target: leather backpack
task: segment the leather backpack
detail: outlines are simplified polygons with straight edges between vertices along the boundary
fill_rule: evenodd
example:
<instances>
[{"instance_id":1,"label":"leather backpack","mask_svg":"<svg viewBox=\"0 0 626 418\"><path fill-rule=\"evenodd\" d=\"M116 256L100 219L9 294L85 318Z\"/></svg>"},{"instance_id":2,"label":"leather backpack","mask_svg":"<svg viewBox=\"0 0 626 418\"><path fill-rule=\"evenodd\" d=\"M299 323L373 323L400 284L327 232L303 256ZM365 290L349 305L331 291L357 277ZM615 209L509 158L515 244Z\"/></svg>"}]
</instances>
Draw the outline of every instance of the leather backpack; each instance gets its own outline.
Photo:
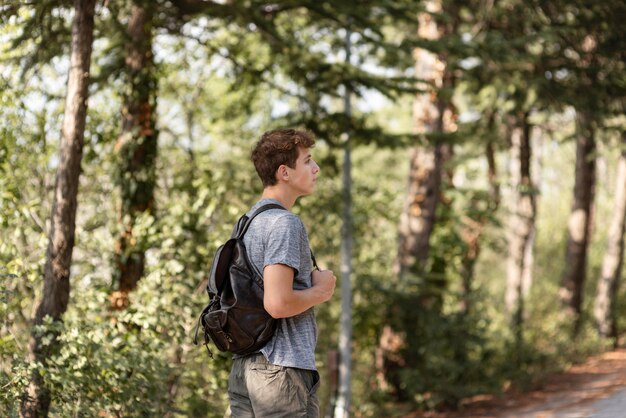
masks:
<instances>
[{"instance_id":1,"label":"leather backpack","mask_svg":"<svg viewBox=\"0 0 626 418\"><path fill-rule=\"evenodd\" d=\"M207 345L211 340L219 350L241 355L248 354L259 350L271 339L275 332L277 321L264 309L263 300L264 289L262 276L251 262L246 251L243 238L253 219L262 212L272 209L287 210L276 204L268 204L259 208L250 216L243 215L237 223L230 239L217 250L211 266L207 289L210 301L200 314L194 337L194 344L198 345L198 332L201 327L204 335L204 343L211 358L213 354Z\"/></svg>"}]
</instances>

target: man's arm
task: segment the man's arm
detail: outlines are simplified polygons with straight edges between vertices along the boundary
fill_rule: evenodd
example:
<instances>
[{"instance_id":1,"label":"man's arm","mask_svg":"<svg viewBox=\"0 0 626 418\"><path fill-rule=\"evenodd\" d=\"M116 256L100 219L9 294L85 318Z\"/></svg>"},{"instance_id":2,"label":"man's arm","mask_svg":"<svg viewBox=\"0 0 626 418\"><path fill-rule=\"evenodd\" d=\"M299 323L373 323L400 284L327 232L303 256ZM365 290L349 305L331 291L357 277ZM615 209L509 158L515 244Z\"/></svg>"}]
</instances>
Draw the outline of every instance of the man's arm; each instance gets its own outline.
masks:
<instances>
[{"instance_id":1,"label":"man's arm","mask_svg":"<svg viewBox=\"0 0 626 418\"><path fill-rule=\"evenodd\" d=\"M330 299L334 291L336 279L332 271L328 270L320 271L313 271L312 280L312 287L307 289L297 290L293 289L294 273L294 269L284 264L273 264L265 267L263 274L264 276L264 306L266 311L274 318L285 318L295 316L318 304L322 303Z\"/></svg>"}]
</instances>

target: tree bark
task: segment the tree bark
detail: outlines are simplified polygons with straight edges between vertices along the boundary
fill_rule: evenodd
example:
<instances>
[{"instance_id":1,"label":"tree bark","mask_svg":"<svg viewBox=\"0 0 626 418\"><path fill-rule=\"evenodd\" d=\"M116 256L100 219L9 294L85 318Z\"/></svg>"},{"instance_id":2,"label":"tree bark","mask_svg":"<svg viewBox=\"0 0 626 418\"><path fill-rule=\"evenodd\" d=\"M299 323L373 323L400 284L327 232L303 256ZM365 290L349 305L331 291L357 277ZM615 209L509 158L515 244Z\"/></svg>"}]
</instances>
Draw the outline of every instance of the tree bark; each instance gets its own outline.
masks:
<instances>
[{"instance_id":1,"label":"tree bark","mask_svg":"<svg viewBox=\"0 0 626 418\"><path fill-rule=\"evenodd\" d=\"M594 198L595 184L595 133L589 116L579 112L577 118L578 132L576 142L576 166L575 173L574 198L568 224L568 237L566 251L565 268L561 280L560 297L565 309L566 314L571 318L574 326L573 330L576 335L579 328L582 308L584 284L586 279L587 252L590 236L592 203Z\"/></svg>"},{"instance_id":2,"label":"tree bark","mask_svg":"<svg viewBox=\"0 0 626 418\"><path fill-rule=\"evenodd\" d=\"M53 331L46 335L35 328L43 324L46 317L50 317L54 321L60 321L68 306L70 290L70 268L75 236L75 223L79 182L87 109L89 74L92 49L95 7L95 0L75 0L74 4L75 12L72 30L72 42L69 73L59 155L59 164L57 169L49 238L44 271L44 286L42 298L36 310L29 345L29 360L45 366L49 356L59 350L58 334ZM20 417L47 417L51 400L51 394L45 383L38 366L34 371L21 403ZM51 337L50 343L43 343L46 336Z\"/></svg>"},{"instance_id":3,"label":"tree bark","mask_svg":"<svg viewBox=\"0 0 626 418\"><path fill-rule=\"evenodd\" d=\"M432 148L416 147L411 151L410 168L407 196L400 219L399 232L399 244L398 255L393 272L401 278L411 273L416 274L424 268L428 258L430 237L434 228L436 211L440 199L442 175L444 162L444 145L438 144Z\"/></svg>"},{"instance_id":4,"label":"tree bark","mask_svg":"<svg viewBox=\"0 0 626 418\"><path fill-rule=\"evenodd\" d=\"M409 274L417 274L424 268L428 259L430 238L435 224L437 207L441 197L441 187L445 161L451 152L449 145L438 142L434 144L424 143L414 147L411 152L407 194L400 219L398 255L394 265L394 274L401 278ZM446 64L438 55L418 47L414 52L416 63L416 75L420 80L424 80L426 88L431 91L416 96L413 109L415 130L418 135L449 132L454 129L454 112L449 101L439 95L437 89L451 88L453 83L452 77L446 70ZM428 1L427 6L428 13L419 14L419 36L424 39L435 40L440 38L440 30L431 13L441 12L441 5L439 1Z\"/></svg>"},{"instance_id":5,"label":"tree bark","mask_svg":"<svg viewBox=\"0 0 626 418\"><path fill-rule=\"evenodd\" d=\"M531 156L530 127L527 120L528 114L524 113L516 116L511 134L512 152L512 170L511 174L514 190L513 203L509 223L509 246L507 264L507 280L505 294L505 303L508 315L516 333L520 337L523 324L524 308L524 301L529 285L523 285L530 281L529 277L532 267L528 262L529 247L534 233L536 212L535 191L531 176Z\"/></svg>"},{"instance_id":6,"label":"tree bark","mask_svg":"<svg viewBox=\"0 0 626 418\"><path fill-rule=\"evenodd\" d=\"M624 237L626 218L626 134L622 132L622 152L618 164L614 208L610 226L606 253L603 260L601 277L598 283L594 311L594 315L599 335L603 338L612 338L614 346L617 346L618 329L617 318L617 291L619 286L623 263Z\"/></svg>"},{"instance_id":7,"label":"tree bark","mask_svg":"<svg viewBox=\"0 0 626 418\"><path fill-rule=\"evenodd\" d=\"M135 289L144 272L145 249L135 231L136 224L140 215L153 213L155 180L155 164L157 152L157 135L155 123L156 97L157 82L155 77L152 47L152 11L150 2L141 2L137 1L133 4L128 26L128 47L125 61L126 65L126 86L127 90L122 111L122 130L115 147L119 164L117 178L121 193L121 201L118 221L121 227L121 234L116 245L115 253L118 288L112 296L112 306L117 309L125 308L128 304L128 293Z\"/></svg>"}]
</instances>

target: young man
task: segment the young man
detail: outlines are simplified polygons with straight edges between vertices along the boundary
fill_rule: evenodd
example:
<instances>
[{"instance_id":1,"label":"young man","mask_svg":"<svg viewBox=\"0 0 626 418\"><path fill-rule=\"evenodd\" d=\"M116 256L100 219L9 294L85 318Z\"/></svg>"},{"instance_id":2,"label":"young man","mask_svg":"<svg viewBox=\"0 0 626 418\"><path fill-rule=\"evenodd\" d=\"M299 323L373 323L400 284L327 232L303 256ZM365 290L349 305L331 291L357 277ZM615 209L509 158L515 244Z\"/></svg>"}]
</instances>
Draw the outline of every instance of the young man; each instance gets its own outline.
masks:
<instances>
[{"instance_id":1,"label":"young man","mask_svg":"<svg viewBox=\"0 0 626 418\"><path fill-rule=\"evenodd\" d=\"M334 291L336 279L332 271L313 270L310 247L305 227L299 217L290 211L298 198L313 193L320 168L312 158L311 151L315 141L309 133L292 129L280 129L266 132L252 151L252 160L264 186L262 197L250 210L249 215L262 205L270 203L278 204L287 210L271 209L261 213L254 219L244 237L244 242L251 261L264 276L264 307L272 317L279 319L274 337L257 353L245 356L235 356L229 380L229 394L232 417L319 418L319 408L316 393L320 377L316 370L314 353L318 334L313 307L330 299Z\"/></svg>"}]
</instances>

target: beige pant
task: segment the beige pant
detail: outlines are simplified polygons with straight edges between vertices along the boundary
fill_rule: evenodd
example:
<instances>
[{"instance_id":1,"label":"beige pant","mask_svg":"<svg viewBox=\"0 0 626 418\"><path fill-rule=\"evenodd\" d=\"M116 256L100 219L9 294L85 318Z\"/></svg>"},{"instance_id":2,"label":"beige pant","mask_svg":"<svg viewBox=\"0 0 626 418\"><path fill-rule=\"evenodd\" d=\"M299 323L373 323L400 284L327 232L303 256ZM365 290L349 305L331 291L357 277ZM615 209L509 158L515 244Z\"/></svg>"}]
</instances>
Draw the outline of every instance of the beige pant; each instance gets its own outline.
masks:
<instances>
[{"instance_id":1,"label":"beige pant","mask_svg":"<svg viewBox=\"0 0 626 418\"><path fill-rule=\"evenodd\" d=\"M319 418L319 405L316 393L319 386L319 375L317 371L286 367L269 364L262 353L234 359L229 381L230 410L232 418Z\"/></svg>"}]
</instances>

